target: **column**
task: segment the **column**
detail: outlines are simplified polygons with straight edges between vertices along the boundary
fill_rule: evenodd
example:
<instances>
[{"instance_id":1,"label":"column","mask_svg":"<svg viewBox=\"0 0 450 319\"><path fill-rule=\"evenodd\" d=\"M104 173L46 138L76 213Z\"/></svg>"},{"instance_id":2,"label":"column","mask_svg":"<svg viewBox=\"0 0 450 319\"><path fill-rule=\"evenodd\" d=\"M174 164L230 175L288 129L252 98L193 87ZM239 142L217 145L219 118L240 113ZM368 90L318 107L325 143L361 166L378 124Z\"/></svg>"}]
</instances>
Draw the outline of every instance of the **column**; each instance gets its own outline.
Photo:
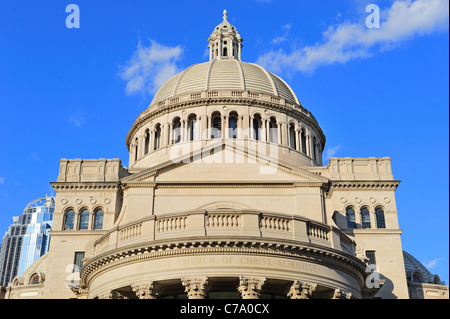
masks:
<instances>
[{"instance_id":1,"label":"column","mask_svg":"<svg viewBox=\"0 0 450 319\"><path fill-rule=\"evenodd\" d=\"M240 279L240 283L238 289L238 290L241 295L242 299L259 299L261 293L262 287L265 284L266 278L260 277L261 278L246 277L242 277L241 275Z\"/></svg>"},{"instance_id":2,"label":"column","mask_svg":"<svg viewBox=\"0 0 450 319\"><path fill-rule=\"evenodd\" d=\"M341 289L335 289L334 294L333 292L333 297L330 299L351 299L352 295L351 293L348 293Z\"/></svg>"},{"instance_id":3,"label":"column","mask_svg":"<svg viewBox=\"0 0 450 319\"><path fill-rule=\"evenodd\" d=\"M149 281L151 282L139 283L131 285L133 292L135 292L138 299L157 299L157 298L159 291L159 287L153 281Z\"/></svg>"},{"instance_id":4,"label":"column","mask_svg":"<svg viewBox=\"0 0 450 319\"><path fill-rule=\"evenodd\" d=\"M297 151L301 151L300 147L299 136L299 131L296 127L295 129L294 132L295 130L296 144L296 149Z\"/></svg>"},{"instance_id":5,"label":"column","mask_svg":"<svg viewBox=\"0 0 450 319\"><path fill-rule=\"evenodd\" d=\"M310 299L312 293L316 290L317 286L316 284L304 283L297 280L296 280L291 287L287 295L290 299Z\"/></svg>"},{"instance_id":6,"label":"column","mask_svg":"<svg viewBox=\"0 0 450 319\"><path fill-rule=\"evenodd\" d=\"M226 127L227 123L226 118L226 116L223 116L222 118L221 131L221 135L222 139L226 138L226 131L228 131Z\"/></svg>"},{"instance_id":7,"label":"column","mask_svg":"<svg viewBox=\"0 0 450 319\"><path fill-rule=\"evenodd\" d=\"M207 277L198 277L196 278L189 278L191 279L183 278L182 280L182 284L185 288L185 292L187 293L188 297L188 299L206 299L208 295L209 288L208 285L208 281Z\"/></svg>"},{"instance_id":8,"label":"column","mask_svg":"<svg viewBox=\"0 0 450 319\"><path fill-rule=\"evenodd\" d=\"M288 146L287 129L287 124L284 122L282 122L280 126L281 126L281 137L282 145L287 147Z\"/></svg>"}]
</instances>

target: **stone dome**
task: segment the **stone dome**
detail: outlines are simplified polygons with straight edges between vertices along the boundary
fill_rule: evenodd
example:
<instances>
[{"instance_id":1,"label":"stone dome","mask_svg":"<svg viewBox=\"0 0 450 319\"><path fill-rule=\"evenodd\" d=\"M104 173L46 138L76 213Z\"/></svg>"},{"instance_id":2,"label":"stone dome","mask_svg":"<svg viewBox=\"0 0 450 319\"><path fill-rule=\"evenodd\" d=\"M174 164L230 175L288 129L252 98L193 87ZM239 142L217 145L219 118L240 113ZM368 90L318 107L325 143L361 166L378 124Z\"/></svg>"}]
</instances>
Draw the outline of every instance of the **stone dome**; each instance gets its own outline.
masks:
<instances>
[{"instance_id":1,"label":"stone dome","mask_svg":"<svg viewBox=\"0 0 450 319\"><path fill-rule=\"evenodd\" d=\"M174 76L163 85L156 94L153 100L152 104L156 104L164 100L191 93L209 91L246 91L265 94L281 98L296 104L300 104L295 94L288 84L279 77L256 64L243 62L237 59L231 58L229 59L213 59L208 62L193 65L182 72Z\"/></svg>"}]
</instances>

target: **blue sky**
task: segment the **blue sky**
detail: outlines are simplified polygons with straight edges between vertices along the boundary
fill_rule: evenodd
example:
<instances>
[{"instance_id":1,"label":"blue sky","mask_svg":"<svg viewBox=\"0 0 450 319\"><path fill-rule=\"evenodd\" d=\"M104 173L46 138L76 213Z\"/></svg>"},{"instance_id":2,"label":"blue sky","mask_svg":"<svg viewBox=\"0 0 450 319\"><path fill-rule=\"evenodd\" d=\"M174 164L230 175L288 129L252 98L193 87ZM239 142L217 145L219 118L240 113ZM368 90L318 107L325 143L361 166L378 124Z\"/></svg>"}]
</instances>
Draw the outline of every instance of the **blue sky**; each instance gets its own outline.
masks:
<instances>
[{"instance_id":1,"label":"blue sky","mask_svg":"<svg viewBox=\"0 0 450 319\"><path fill-rule=\"evenodd\" d=\"M50 181L56 181L60 158L120 158L126 167L129 160L124 138L136 117L149 106L156 88L169 76L195 63L207 61L207 39L217 24L221 23L223 10L228 9L229 22L235 25L244 39L243 61L259 63L284 78L294 90L304 106L314 114L327 137L325 165L329 156L346 157L391 157L394 177L402 181L396 193L403 248L449 283L449 139L449 65L448 0L411 0L383 1L343 0L315 1L281 0L177 1L111 0L3 1L0 12L0 101L1 115L0 138L0 198L3 202L0 217L0 234L7 230L13 216L20 215L28 202L51 193ZM373 2L381 9L381 29L367 29L365 8ZM73 3L80 7L80 29L66 28L66 6Z\"/></svg>"}]
</instances>

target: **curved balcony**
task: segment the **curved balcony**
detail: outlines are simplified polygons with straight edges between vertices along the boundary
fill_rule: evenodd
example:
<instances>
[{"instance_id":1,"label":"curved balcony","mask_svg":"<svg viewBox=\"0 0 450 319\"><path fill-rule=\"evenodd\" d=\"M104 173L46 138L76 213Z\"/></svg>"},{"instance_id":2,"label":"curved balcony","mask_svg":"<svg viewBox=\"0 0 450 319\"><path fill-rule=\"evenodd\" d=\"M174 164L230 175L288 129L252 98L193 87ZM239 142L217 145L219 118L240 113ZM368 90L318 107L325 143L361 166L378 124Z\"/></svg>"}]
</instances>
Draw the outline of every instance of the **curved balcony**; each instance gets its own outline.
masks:
<instances>
[{"instance_id":1,"label":"curved balcony","mask_svg":"<svg viewBox=\"0 0 450 319\"><path fill-rule=\"evenodd\" d=\"M291 240L333 249L354 256L355 252L355 243L349 237L336 227L325 224L298 216L289 216L272 213L265 213L257 211L244 211L207 211L187 212L161 216L151 216L129 224L118 226L97 240L94 246L95 256L102 254L108 251L144 242L172 239L179 241L185 238L202 236L207 237L218 237L222 236L233 237L255 237L271 239Z\"/></svg>"},{"instance_id":2,"label":"curved balcony","mask_svg":"<svg viewBox=\"0 0 450 319\"><path fill-rule=\"evenodd\" d=\"M206 277L219 289L226 286L228 290L233 288L237 277L264 278L268 284L265 291L275 293L278 288L292 285L297 280L304 280L317 286L319 292L343 290L350 292L354 298L360 298L365 275L365 265L354 256L355 243L338 228L297 216L289 216L273 213L248 210L230 211L219 210L210 211L194 211L161 216L153 216L125 225L116 227L96 241L90 255L87 255L80 275L81 289L88 298L98 298L105 290L107 295L112 291L125 291L130 294L136 284L151 284L156 283L166 289L162 296L172 294L180 289L181 282L187 278ZM202 268L199 274L199 264Z\"/></svg>"}]
</instances>

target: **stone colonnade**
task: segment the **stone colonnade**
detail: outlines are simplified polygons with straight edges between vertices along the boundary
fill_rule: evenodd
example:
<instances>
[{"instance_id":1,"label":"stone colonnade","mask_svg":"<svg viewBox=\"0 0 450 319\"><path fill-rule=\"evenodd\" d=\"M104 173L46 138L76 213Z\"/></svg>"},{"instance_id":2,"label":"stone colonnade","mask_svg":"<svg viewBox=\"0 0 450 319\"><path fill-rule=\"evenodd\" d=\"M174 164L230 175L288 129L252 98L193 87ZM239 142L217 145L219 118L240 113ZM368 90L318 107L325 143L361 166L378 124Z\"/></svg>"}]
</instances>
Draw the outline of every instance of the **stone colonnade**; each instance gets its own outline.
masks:
<instances>
[{"instance_id":1,"label":"stone colonnade","mask_svg":"<svg viewBox=\"0 0 450 319\"><path fill-rule=\"evenodd\" d=\"M188 299L207 299L210 287L207 276L200 276L191 278L181 278L181 282ZM260 299L264 284L266 283L266 278L262 277L248 277L240 276L237 289L242 299ZM317 287L317 284L295 280L290 287L286 295L290 299L311 299ZM147 282L136 283L131 285L132 290L136 295L136 299L158 299L160 291L159 284L151 280ZM340 289L334 289L328 298L335 299L352 299L352 294ZM97 297L100 299L125 299L129 298L122 294L117 290L112 290ZM324 299L322 294L322 299Z\"/></svg>"}]
</instances>

